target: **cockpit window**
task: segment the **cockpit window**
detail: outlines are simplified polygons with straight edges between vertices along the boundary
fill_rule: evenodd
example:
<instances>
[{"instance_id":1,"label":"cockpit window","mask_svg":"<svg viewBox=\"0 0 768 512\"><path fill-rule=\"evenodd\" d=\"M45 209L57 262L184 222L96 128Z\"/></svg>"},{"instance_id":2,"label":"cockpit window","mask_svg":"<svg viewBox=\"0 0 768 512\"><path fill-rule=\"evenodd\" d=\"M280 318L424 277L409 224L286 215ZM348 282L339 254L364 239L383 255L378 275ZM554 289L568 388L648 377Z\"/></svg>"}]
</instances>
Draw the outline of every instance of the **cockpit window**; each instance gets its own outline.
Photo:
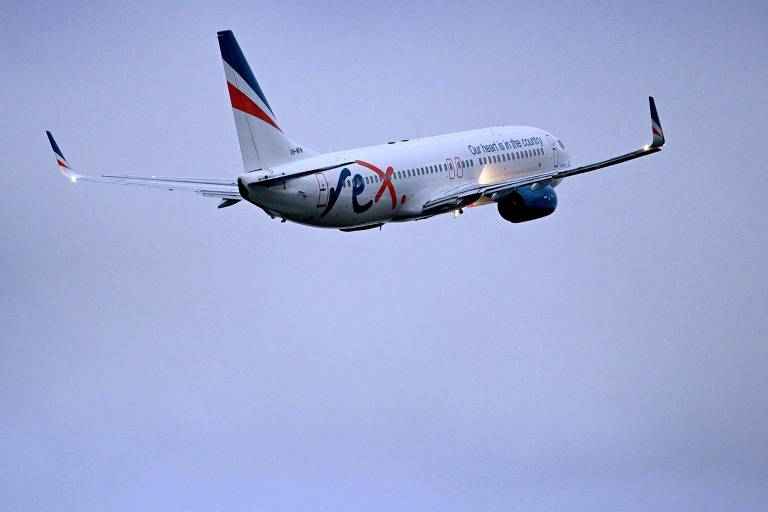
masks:
<instances>
[{"instance_id":1,"label":"cockpit window","mask_svg":"<svg viewBox=\"0 0 768 512\"><path fill-rule=\"evenodd\" d=\"M558 139L558 143L563 150L565 150L565 147L561 140Z\"/></svg>"}]
</instances>

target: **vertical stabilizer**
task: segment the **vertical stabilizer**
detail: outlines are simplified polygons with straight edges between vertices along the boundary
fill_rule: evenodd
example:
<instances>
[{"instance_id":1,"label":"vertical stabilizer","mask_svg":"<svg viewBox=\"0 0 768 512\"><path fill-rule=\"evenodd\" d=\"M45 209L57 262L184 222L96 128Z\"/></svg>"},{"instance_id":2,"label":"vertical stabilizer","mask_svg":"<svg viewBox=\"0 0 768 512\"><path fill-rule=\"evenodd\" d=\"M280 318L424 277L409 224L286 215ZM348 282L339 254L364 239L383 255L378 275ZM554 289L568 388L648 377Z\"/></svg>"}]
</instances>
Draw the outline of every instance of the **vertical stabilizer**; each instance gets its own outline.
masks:
<instances>
[{"instance_id":1,"label":"vertical stabilizer","mask_svg":"<svg viewBox=\"0 0 768 512\"><path fill-rule=\"evenodd\" d=\"M232 31L218 31L218 39L239 142L245 171L252 171L306 158L317 154L311 150L290 140L278 124L274 113L250 68Z\"/></svg>"}]
</instances>

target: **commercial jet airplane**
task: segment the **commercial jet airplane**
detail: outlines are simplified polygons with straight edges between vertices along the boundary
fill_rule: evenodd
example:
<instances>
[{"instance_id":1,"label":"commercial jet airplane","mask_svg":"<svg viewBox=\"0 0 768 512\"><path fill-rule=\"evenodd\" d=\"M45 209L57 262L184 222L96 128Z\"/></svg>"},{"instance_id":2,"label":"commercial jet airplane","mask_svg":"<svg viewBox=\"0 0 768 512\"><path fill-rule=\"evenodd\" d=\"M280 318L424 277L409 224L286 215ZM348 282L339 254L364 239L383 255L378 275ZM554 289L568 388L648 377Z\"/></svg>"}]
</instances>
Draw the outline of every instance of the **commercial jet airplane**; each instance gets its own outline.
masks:
<instances>
[{"instance_id":1,"label":"commercial jet airplane","mask_svg":"<svg viewBox=\"0 0 768 512\"><path fill-rule=\"evenodd\" d=\"M218 39L245 172L234 179L163 177L142 177L106 174L90 176L78 174L70 166L50 132L46 132L61 172L73 182L84 181L191 191L203 196L220 199L219 209L245 200L259 207L272 217L312 226L354 231L380 227L385 223L418 220L449 212L459 215L467 207L496 203L501 218L514 223L530 221L553 213L557 205L556 186L565 178L610 166L661 151L665 140L653 98L649 98L653 141L640 149L606 160L579 167L571 167L570 156L558 136L541 129L523 126L502 126L396 142L320 155L286 136L231 31L220 31Z\"/></svg>"}]
</instances>

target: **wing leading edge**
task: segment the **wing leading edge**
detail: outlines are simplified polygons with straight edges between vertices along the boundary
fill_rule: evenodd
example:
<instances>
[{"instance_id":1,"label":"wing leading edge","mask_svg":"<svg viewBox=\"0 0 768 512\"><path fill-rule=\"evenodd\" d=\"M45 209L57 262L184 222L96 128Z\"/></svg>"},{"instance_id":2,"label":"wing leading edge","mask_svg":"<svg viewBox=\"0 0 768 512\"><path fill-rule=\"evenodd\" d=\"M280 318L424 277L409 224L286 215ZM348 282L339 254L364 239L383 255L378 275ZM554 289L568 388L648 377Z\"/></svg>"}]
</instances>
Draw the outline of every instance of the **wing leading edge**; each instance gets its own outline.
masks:
<instances>
[{"instance_id":1,"label":"wing leading edge","mask_svg":"<svg viewBox=\"0 0 768 512\"><path fill-rule=\"evenodd\" d=\"M518 177L482 185L474 184L451 191L447 194L426 202L423 207L425 213L436 213L462 207L472 203L483 197L496 201L510 194L520 187L531 186L535 189L544 187L556 180L593 171L659 152L665 144L665 139L653 97L649 97L652 134L652 142L637 150L602 161L591 164L570 169L552 171L524 177Z\"/></svg>"},{"instance_id":2,"label":"wing leading edge","mask_svg":"<svg viewBox=\"0 0 768 512\"><path fill-rule=\"evenodd\" d=\"M171 191L177 190L193 192L205 197L210 197L222 199L222 206L228 206L241 199L235 180L228 180L207 178L161 177L153 176L149 177L103 174L95 176L83 175L73 171L51 133L46 131L58 167L61 173L73 182L81 181L145 187L163 189ZM228 204L224 205L224 200L229 200Z\"/></svg>"}]
</instances>

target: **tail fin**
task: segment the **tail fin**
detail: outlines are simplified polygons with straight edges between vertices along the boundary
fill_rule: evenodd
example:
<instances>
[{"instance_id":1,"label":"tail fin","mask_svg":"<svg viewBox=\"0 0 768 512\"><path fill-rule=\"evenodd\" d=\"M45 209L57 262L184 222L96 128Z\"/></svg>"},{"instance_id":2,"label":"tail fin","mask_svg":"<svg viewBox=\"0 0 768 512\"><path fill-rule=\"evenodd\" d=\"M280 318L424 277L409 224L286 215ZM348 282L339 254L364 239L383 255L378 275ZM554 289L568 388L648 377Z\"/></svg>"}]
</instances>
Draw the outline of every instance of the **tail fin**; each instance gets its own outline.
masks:
<instances>
[{"instance_id":1,"label":"tail fin","mask_svg":"<svg viewBox=\"0 0 768 512\"><path fill-rule=\"evenodd\" d=\"M74 183L80 176L72 170L58 145L52 135L50 131L46 131L47 136L55 157L57 165L61 173L72 180Z\"/></svg>"},{"instance_id":2,"label":"tail fin","mask_svg":"<svg viewBox=\"0 0 768 512\"><path fill-rule=\"evenodd\" d=\"M244 166L247 172L306 158L315 154L313 151L288 139L278 124L275 116L265 96L253 74L232 31L218 31L218 40L222 58Z\"/></svg>"}]
</instances>

